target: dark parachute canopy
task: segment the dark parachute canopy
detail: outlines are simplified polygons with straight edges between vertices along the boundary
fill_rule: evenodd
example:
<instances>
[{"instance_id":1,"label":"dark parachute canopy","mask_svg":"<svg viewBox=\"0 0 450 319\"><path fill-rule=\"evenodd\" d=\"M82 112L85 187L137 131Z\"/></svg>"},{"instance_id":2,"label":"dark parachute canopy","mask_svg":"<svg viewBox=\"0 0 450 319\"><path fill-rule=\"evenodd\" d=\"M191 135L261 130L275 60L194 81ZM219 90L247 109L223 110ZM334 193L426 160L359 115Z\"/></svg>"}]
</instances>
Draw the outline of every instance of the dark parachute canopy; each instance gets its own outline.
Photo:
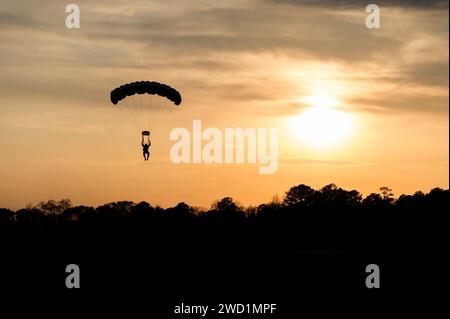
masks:
<instances>
[{"instance_id":1,"label":"dark parachute canopy","mask_svg":"<svg viewBox=\"0 0 450 319\"><path fill-rule=\"evenodd\" d=\"M111 102L115 105L120 101L125 98L132 95L137 94L146 94L158 95L166 98L173 102L177 106L181 104L182 99L180 93L175 89L165 84L160 83L156 82L144 81L138 81L126 84L125 84L118 87L111 91L110 96Z\"/></svg>"}]
</instances>

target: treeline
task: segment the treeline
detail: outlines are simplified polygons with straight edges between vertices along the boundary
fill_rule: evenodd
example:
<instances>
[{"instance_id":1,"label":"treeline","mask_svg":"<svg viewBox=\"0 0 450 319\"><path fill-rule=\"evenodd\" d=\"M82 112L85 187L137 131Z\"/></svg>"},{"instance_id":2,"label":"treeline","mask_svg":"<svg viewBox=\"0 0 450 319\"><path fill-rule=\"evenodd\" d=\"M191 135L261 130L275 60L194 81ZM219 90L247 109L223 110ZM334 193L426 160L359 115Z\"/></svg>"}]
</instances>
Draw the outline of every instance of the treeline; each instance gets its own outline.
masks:
<instances>
[{"instance_id":1,"label":"treeline","mask_svg":"<svg viewBox=\"0 0 450 319\"><path fill-rule=\"evenodd\" d=\"M426 194L419 191L411 195L401 195L397 199L389 188L383 186L378 193L373 193L365 197L355 190L348 191L331 184L317 190L302 184L290 188L281 200L275 197L271 202L257 206L243 207L229 196L214 202L209 209L199 209L182 202L173 207L164 208L144 202L119 201L102 205L95 208L87 206L72 206L69 199L47 201L15 211L0 208L0 234L2 242L8 242L11 248L31 249L31 248L88 250L93 249L122 249L126 251L136 249L157 250L179 250L184 251L199 250L218 251L231 250L236 251L302 249L354 249L362 243L381 249L380 241L391 240L390 245L402 245L407 238L410 244L415 241L415 237L429 222L429 218L448 211L450 193L448 189L435 188Z\"/></svg>"}]
</instances>

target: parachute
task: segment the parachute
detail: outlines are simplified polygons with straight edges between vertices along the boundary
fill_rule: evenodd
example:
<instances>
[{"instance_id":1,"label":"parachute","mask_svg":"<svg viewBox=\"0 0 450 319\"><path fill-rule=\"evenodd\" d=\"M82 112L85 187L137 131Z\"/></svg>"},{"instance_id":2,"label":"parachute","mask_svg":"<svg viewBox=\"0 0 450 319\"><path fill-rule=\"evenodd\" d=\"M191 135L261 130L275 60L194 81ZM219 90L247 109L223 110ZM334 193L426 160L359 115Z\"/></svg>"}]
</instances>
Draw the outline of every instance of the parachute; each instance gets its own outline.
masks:
<instances>
[{"instance_id":1,"label":"parachute","mask_svg":"<svg viewBox=\"0 0 450 319\"><path fill-rule=\"evenodd\" d=\"M115 105L120 101L126 97L136 94L156 94L162 97L165 97L171 101L176 105L180 105L181 101L181 96L179 92L173 88L167 85L156 82L144 81L139 81L125 84L113 90L110 95L111 102Z\"/></svg>"},{"instance_id":2,"label":"parachute","mask_svg":"<svg viewBox=\"0 0 450 319\"><path fill-rule=\"evenodd\" d=\"M182 100L181 95L177 90L168 85L152 81L137 81L121 85L110 92L110 99L112 104L117 106L131 124L137 128L142 132L142 136L148 138L151 130L162 122L162 121L175 107L180 105Z\"/></svg>"}]
</instances>

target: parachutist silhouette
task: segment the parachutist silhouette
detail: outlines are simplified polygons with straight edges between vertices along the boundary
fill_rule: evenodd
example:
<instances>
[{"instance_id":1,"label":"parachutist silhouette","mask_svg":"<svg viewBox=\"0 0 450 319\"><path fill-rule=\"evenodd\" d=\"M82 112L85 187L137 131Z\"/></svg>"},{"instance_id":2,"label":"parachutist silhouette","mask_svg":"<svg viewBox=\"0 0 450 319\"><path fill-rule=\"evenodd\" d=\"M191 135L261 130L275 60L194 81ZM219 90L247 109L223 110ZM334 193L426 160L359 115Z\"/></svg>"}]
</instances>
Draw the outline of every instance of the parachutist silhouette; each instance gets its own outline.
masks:
<instances>
[{"instance_id":1,"label":"parachutist silhouette","mask_svg":"<svg viewBox=\"0 0 450 319\"><path fill-rule=\"evenodd\" d=\"M182 99L180 92L166 84L160 83L153 81L134 81L136 82L127 83L115 88L110 93L110 99L112 104L116 106L121 110L131 123L139 129L151 128L152 112L152 106L160 111L165 115L172 109L172 105L167 102L172 102L174 106L180 106ZM150 154L150 131L142 131L142 141L141 143L143 150L144 161L148 161ZM166 105L167 103L170 107Z\"/></svg>"},{"instance_id":2,"label":"parachutist silhouette","mask_svg":"<svg viewBox=\"0 0 450 319\"><path fill-rule=\"evenodd\" d=\"M143 151L144 161L148 161L149 156L150 154L149 149L151 145L151 141L149 139L148 142L144 142L144 136L142 136L142 139L141 144L143 148Z\"/></svg>"}]
</instances>

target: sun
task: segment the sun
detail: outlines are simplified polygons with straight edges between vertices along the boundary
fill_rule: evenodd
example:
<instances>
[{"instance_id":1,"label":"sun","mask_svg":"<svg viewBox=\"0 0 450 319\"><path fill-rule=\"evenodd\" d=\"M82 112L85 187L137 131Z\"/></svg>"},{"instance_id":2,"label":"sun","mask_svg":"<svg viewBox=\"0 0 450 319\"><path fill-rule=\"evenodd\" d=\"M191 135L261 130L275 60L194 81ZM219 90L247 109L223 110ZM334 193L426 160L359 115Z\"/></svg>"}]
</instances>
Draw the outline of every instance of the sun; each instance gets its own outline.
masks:
<instances>
[{"instance_id":1,"label":"sun","mask_svg":"<svg viewBox=\"0 0 450 319\"><path fill-rule=\"evenodd\" d=\"M324 148L336 145L348 138L352 130L353 126L352 116L345 112L335 109L340 103L335 98L324 95L319 96L312 96L302 99L302 100L311 105L300 114L290 119L291 129L296 136L304 143L316 148Z\"/></svg>"}]
</instances>

